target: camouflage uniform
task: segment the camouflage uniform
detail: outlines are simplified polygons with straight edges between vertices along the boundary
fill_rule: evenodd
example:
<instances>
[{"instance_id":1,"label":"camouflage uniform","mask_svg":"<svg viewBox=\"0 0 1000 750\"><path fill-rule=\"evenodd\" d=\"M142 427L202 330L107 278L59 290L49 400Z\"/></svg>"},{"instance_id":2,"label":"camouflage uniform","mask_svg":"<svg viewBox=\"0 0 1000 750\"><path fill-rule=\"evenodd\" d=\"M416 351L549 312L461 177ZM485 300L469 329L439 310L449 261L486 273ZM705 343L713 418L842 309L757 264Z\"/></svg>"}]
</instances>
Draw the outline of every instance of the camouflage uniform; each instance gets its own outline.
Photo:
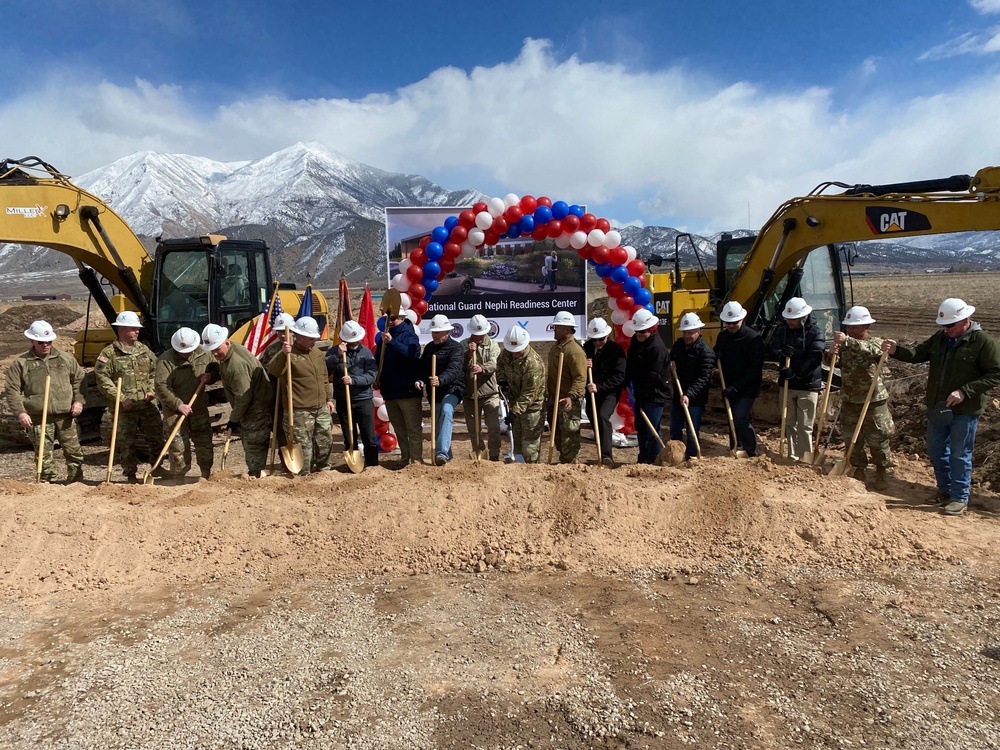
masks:
<instances>
[{"instance_id":1,"label":"camouflage uniform","mask_svg":"<svg viewBox=\"0 0 1000 750\"><path fill-rule=\"evenodd\" d=\"M32 349L14 360L7 372L6 387L7 402L13 414L27 413L32 419L31 439L36 451L41 440L41 415L43 408L46 374L51 375L41 475L42 480L55 481L55 469L53 459L53 446L56 439L60 442L67 465L67 480L74 481L82 478L83 451L80 444L76 422L71 413L73 402L84 404L86 400L85 372L71 355L53 348L45 358L38 357Z\"/></svg>"},{"instance_id":2,"label":"camouflage uniform","mask_svg":"<svg viewBox=\"0 0 1000 750\"><path fill-rule=\"evenodd\" d=\"M569 397L573 402L568 410L559 405L555 428L556 432L556 446L560 456L560 463L573 463L579 454L580 446L580 424L581 420L580 401L585 392L586 378L586 355L581 345L571 337L560 343L556 343L549 352L548 365L546 414L551 414L553 403ZM555 393L560 353L564 354L559 394Z\"/></svg>"},{"instance_id":3,"label":"camouflage uniform","mask_svg":"<svg viewBox=\"0 0 1000 750\"><path fill-rule=\"evenodd\" d=\"M162 418L154 401L146 401L146 395L154 393L154 378L156 357L147 346L139 341L130 347L124 345L118 340L103 349L97 360L94 370L98 389L104 397L109 409L114 410L118 378L122 378L116 445L120 447L120 461L124 476L134 476L139 465L135 446L140 432L148 448L157 456L162 449L164 440ZM126 411L124 405L127 400L132 400L131 408Z\"/></svg>"},{"instance_id":4,"label":"camouflage uniform","mask_svg":"<svg viewBox=\"0 0 1000 750\"><path fill-rule=\"evenodd\" d=\"M292 423L294 441L301 447L303 458L302 475L329 469L332 449L332 418L329 405L332 401L332 388L329 382L324 354L315 346L307 351L293 344L291 355L293 408ZM287 400L287 391L285 370L288 357L280 350L267 367L269 374L277 377L282 400Z\"/></svg>"},{"instance_id":5,"label":"camouflage uniform","mask_svg":"<svg viewBox=\"0 0 1000 750\"><path fill-rule=\"evenodd\" d=\"M227 399L232 407L230 422L238 424L245 455L248 473L257 477L266 464L271 427L271 408L273 393L270 379L260 362L241 344L232 341L226 357L219 362L220 375Z\"/></svg>"},{"instance_id":6,"label":"camouflage uniform","mask_svg":"<svg viewBox=\"0 0 1000 750\"><path fill-rule=\"evenodd\" d=\"M200 381L200 376L206 372L217 374L218 368L210 353L199 346L187 360L170 348L157 359L154 382L155 393L163 409L165 429L170 433L181 417L176 408L190 400ZM171 473L176 477L184 476L191 467L191 443L194 442L195 456L203 477L210 475L214 460L211 423L208 411L208 400L202 392L194 402L191 413L184 421L181 428L169 445L168 452Z\"/></svg>"},{"instance_id":7,"label":"camouflage uniform","mask_svg":"<svg viewBox=\"0 0 1000 750\"><path fill-rule=\"evenodd\" d=\"M462 342L465 359L465 383L464 410L467 429L473 444L473 450L484 451L487 446L483 444L482 429L485 424L487 434L488 456L490 461L498 461L500 456L501 440L500 415L500 399L496 376L497 360L500 354L500 346L486 335L481 343L476 346L477 363L484 370L476 376L471 374L472 356L468 349L471 338ZM476 432L477 420L475 413L475 390L478 390L479 420L478 447L475 439L471 438Z\"/></svg>"},{"instance_id":8,"label":"camouflage uniform","mask_svg":"<svg viewBox=\"0 0 1000 750\"><path fill-rule=\"evenodd\" d=\"M842 381L841 431L846 440L850 440L856 427L877 363L881 356L882 339L870 336L863 340L847 337L840 347L839 358ZM850 457L851 466L864 470L868 464L866 447L871 451L872 461L877 468L885 469L892 466L889 450L889 436L894 428L892 417L887 403L888 393L880 376L877 383L856 444Z\"/></svg>"},{"instance_id":9,"label":"camouflage uniform","mask_svg":"<svg viewBox=\"0 0 1000 750\"><path fill-rule=\"evenodd\" d=\"M499 383L506 383L510 395L509 399L514 439L513 452L521 454L526 463L538 463L540 441L544 420L542 412L545 395L545 366L540 356L530 346L522 357L516 358L509 352L505 350L500 353L497 362L497 377Z\"/></svg>"}]
</instances>

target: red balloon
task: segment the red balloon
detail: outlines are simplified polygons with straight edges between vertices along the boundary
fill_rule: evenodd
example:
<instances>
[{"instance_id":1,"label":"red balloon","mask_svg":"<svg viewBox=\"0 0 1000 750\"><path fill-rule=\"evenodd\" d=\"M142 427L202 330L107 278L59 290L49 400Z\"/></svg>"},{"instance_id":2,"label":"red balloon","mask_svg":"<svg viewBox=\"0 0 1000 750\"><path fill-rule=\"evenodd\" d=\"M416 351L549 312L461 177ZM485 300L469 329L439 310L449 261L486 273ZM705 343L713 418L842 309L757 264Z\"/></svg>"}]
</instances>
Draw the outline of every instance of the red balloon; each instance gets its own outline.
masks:
<instances>
[{"instance_id":1,"label":"red balloon","mask_svg":"<svg viewBox=\"0 0 1000 750\"><path fill-rule=\"evenodd\" d=\"M442 257L439 263L444 274L448 274L455 270L455 258Z\"/></svg>"},{"instance_id":2,"label":"red balloon","mask_svg":"<svg viewBox=\"0 0 1000 750\"><path fill-rule=\"evenodd\" d=\"M608 262L609 258L609 250L603 246L594 248L591 256L596 264L604 264Z\"/></svg>"},{"instance_id":3,"label":"red balloon","mask_svg":"<svg viewBox=\"0 0 1000 750\"><path fill-rule=\"evenodd\" d=\"M632 407L627 403L619 402L616 408L616 411L620 416L625 417L632 415Z\"/></svg>"},{"instance_id":4,"label":"red balloon","mask_svg":"<svg viewBox=\"0 0 1000 750\"><path fill-rule=\"evenodd\" d=\"M645 262L637 258L628 263L627 268L631 276L639 277L642 278L646 270Z\"/></svg>"},{"instance_id":5,"label":"red balloon","mask_svg":"<svg viewBox=\"0 0 1000 750\"><path fill-rule=\"evenodd\" d=\"M491 228L498 236L507 232L509 228L508 221L501 216L495 218ZM492 245L496 243L488 243Z\"/></svg>"},{"instance_id":6,"label":"red balloon","mask_svg":"<svg viewBox=\"0 0 1000 750\"><path fill-rule=\"evenodd\" d=\"M596 227L597 217L590 213L585 213L580 219L580 229L585 232L589 232Z\"/></svg>"},{"instance_id":7,"label":"red balloon","mask_svg":"<svg viewBox=\"0 0 1000 750\"><path fill-rule=\"evenodd\" d=\"M532 231L531 235L534 240L540 242L548 237L548 228L544 225L539 225Z\"/></svg>"},{"instance_id":8,"label":"red balloon","mask_svg":"<svg viewBox=\"0 0 1000 750\"><path fill-rule=\"evenodd\" d=\"M443 246L443 258L455 260L461 253L461 246L455 242L449 242Z\"/></svg>"},{"instance_id":9,"label":"red balloon","mask_svg":"<svg viewBox=\"0 0 1000 750\"><path fill-rule=\"evenodd\" d=\"M412 264L422 267L426 260L426 255L423 247L418 247L409 253L409 258Z\"/></svg>"},{"instance_id":10,"label":"red balloon","mask_svg":"<svg viewBox=\"0 0 1000 750\"><path fill-rule=\"evenodd\" d=\"M628 254L626 250L620 246L609 250L609 256L610 262L615 266L619 266L627 262Z\"/></svg>"},{"instance_id":11,"label":"red balloon","mask_svg":"<svg viewBox=\"0 0 1000 750\"><path fill-rule=\"evenodd\" d=\"M474 215L478 214L482 212L487 211L488 208L485 202L480 201L474 204L472 211Z\"/></svg>"},{"instance_id":12,"label":"red balloon","mask_svg":"<svg viewBox=\"0 0 1000 750\"><path fill-rule=\"evenodd\" d=\"M529 195L526 195L521 198L519 205L523 214L533 214L539 204L533 196Z\"/></svg>"},{"instance_id":13,"label":"red balloon","mask_svg":"<svg viewBox=\"0 0 1000 750\"><path fill-rule=\"evenodd\" d=\"M469 209L461 212L458 216L459 225L468 230L475 226L475 213Z\"/></svg>"},{"instance_id":14,"label":"red balloon","mask_svg":"<svg viewBox=\"0 0 1000 750\"><path fill-rule=\"evenodd\" d=\"M549 238L555 239L561 236L563 229L561 221L553 219L545 225Z\"/></svg>"},{"instance_id":15,"label":"red balloon","mask_svg":"<svg viewBox=\"0 0 1000 750\"><path fill-rule=\"evenodd\" d=\"M622 284L611 281L610 283L606 284L606 290L610 297L617 298L615 299L622 297L624 293ZM611 278L609 275L606 280Z\"/></svg>"},{"instance_id":16,"label":"red balloon","mask_svg":"<svg viewBox=\"0 0 1000 750\"><path fill-rule=\"evenodd\" d=\"M486 231L485 234L484 244L487 245L492 246L496 245L499 241L499 233L492 229Z\"/></svg>"},{"instance_id":17,"label":"red balloon","mask_svg":"<svg viewBox=\"0 0 1000 750\"><path fill-rule=\"evenodd\" d=\"M428 235L421 238L419 242L419 248L425 248L432 240L431 236Z\"/></svg>"},{"instance_id":18,"label":"red balloon","mask_svg":"<svg viewBox=\"0 0 1000 750\"><path fill-rule=\"evenodd\" d=\"M517 223L523 216L523 212L519 205L512 205L507 207L504 213L504 217L511 223Z\"/></svg>"},{"instance_id":19,"label":"red balloon","mask_svg":"<svg viewBox=\"0 0 1000 750\"><path fill-rule=\"evenodd\" d=\"M391 424L387 421L383 421L377 417L375 419L375 431L377 435L382 435L388 433Z\"/></svg>"},{"instance_id":20,"label":"red balloon","mask_svg":"<svg viewBox=\"0 0 1000 750\"><path fill-rule=\"evenodd\" d=\"M623 348L627 348L630 343L631 339L623 333L615 336L615 343L616 343Z\"/></svg>"},{"instance_id":21,"label":"red balloon","mask_svg":"<svg viewBox=\"0 0 1000 750\"><path fill-rule=\"evenodd\" d=\"M629 314L630 319L637 311L641 309L645 309L643 305L634 304Z\"/></svg>"},{"instance_id":22,"label":"red balloon","mask_svg":"<svg viewBox=\"0 0 1000 750\"><path fill-rule=\"evenodd\" d=\"M465 227L457 224L452 230L449 237L450 242L460 244L466 240L468 236L468 229Z\"/></svg>"},{"instance_id":23,"label":"red balloon","mask_svg":"<svg viewBox=\"0 0 1000 750\"><path fill-rule=\"evenodd\" d=\"M635 304L634 298L632 296L623 294L616 299L616 303L619 309L624 312L631 311Z\"/></svg>"},{"instance_id":24,"label":"red balloon","mask_svg":"<svg viewBox=\"0 0 1000 750\"><path fill-rule=\"evenodd\" d=\"M419 316L417 317L422 317L427 310L428 305L425 299L422 299L411 302L411 309Z\"/></svg>"},{"instance_id":25,"label":"red balloon","mask_svg":"<svg viewBox=\"0 0 1000 750\"><path fill-rule=\"evenodd\" d=\"M406 270L406 276L411 282L416 283L421 281L423 277L423 267L412 263Z\"/></svg>"},{"instance_id":26,"label":"red balloon","mask_svg":"<svg viewBox=\"0 0 1000 750\"><path fill-rule=\"evenodd\" d=\"M551 208L552 204L551 199L545 196L541 196L536 199L537 206L545 206Z\"/></svg>"},{"instance_id":27,"label":"red balloon","mask_svg":"<svg viewBox=\"0 0 1000 750\"><path fill-rule=\"evenodd\" d=\"M596 223L595 228L607 233L611 228L610 222L604 218L599 218Z\"/></svg>"},{"instance_id":28,"label":"red balloon","mask_svg":"<svg viewBox=\"0 0 1000 750\"><path fill-rule=\"evenodd\" d=\"M419 283L412 283L409 287L407 291L412 301L422 300L426 293L425 287Z\"/></svg>"},{"instance_id":29,"label":"red balloon","mask_svg":"<svg viewBox=\"0 0 1000 750\"><path fill-rule=\"evenodd\" d=\"M398 443L397 439L395 435L387 432L378 437L378 447L384 452L390 452L396 448Z\"/></svg>"},{"instance_id":30,"label":"red balloon","mask_svg":"<svg viewBox=\"0 0 1000 750\"><path fill-rule=\"evenodd\" d=\"M588 244L586 244L577 251L578 256L584 260L588 260L592 257L592 253L594 248Z\"/></svg>"},{"instance_id":31,"label":"red balloon","mask_svg":"<svg viewBox=\"0 0 1000 750\"><path fill-rule=\"evenodd\" d=\"M564 232L571 233L577 231L580 227L580 219L573 214L569 214L561 220Z\"/></svg>"}]
</instances>

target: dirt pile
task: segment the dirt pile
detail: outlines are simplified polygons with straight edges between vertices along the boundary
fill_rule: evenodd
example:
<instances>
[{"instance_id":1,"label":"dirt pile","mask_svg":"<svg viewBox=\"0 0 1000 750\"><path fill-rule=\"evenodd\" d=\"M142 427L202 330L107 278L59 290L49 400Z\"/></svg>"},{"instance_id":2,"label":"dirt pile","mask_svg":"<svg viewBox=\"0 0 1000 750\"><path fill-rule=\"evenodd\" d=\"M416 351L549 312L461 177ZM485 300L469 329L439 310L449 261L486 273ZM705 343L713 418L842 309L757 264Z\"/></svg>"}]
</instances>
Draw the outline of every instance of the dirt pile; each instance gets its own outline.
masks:
<instances>
[{"instance_id":1,"label":"dirt pile","mask_svg":"<svg viewBox=\"0 0 1000 750\"><path fill-rule=\"evenodd\" d=\"M67 305L55 303L38 303L12 306L0 313L0 330L20 332L28 328L34 320L46 320L56 329L79 320L81 312Z\"/></svg>"}]
</instances>

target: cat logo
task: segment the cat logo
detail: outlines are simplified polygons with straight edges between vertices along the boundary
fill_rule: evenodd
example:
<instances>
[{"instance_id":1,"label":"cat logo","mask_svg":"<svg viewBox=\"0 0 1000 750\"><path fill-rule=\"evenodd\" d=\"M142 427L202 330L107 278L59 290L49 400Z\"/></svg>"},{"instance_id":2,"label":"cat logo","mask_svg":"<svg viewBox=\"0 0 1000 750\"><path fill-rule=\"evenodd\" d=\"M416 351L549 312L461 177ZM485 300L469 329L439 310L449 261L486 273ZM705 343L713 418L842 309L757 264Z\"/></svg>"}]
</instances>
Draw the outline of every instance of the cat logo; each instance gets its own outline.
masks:
<instances>
[{"instance_id":1,"label":"cat logo","mask_svg":"<svg viewBox=\"0 0 1000 750\"><path fill-rule=\"evenodd\" d=\"M930 222L926 215L912 210L900 210L896 208L888 208L873 206L867 206L866 211L866 222L873 234L880 235L900 233L905 233L909 234L931 230Z\"/></svg>"}]
</instances>

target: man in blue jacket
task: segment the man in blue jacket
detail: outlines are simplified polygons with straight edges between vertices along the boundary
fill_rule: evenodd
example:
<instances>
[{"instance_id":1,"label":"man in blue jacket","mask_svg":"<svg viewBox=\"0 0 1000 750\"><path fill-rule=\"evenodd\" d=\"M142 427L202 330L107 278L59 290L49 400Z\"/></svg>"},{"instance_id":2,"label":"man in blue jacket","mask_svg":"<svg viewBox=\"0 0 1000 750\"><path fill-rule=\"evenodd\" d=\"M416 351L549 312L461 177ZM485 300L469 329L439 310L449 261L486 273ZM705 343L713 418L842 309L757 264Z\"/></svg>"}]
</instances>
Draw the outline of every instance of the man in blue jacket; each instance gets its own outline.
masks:
<instances>
[{"instance_id":1,"label":"man in blue jacket","mask_svg":"<svg viewBox=\"0 0 1000 750\"><path fill-rule=\"evenodd\" d=\"M723 327L716 340L715 351L721 366L726 386L724 396L731 407L736 435L736 444L729 447L744 450L748 457L755 457L757 453L757 439L751 418L752 407L760 392L765 354L765 345L762 337L745 323L747 312L737 301L730 301L724 306L720 316Z\"/></svg>"},{"instance_id":2,"label":"man in blue jacket","mask_svg":"<svg viewBox=\"0 0 1000 750\"><path fill-rule=\"evenodd\" d=\"M464 351L460 343L451 337L452 325L446 315L438 314L433 317L430 326L432 341L427 344L421 357L422 383L427 385L426 391L429 401L431 386L436 389L435 420L436 424L434 464L441 466L452 459L451 442L455 408L462 399L465 389ZM432 374L432 357L436 357L436 365Z\"/></svg>"},{"instance_id":3,"label":"man in blue jacket","mask_svg":"<svg viewBox=\"0 0 1000 750\"><path fill-rule=\"evenodd\" d=\"M375 432L373 396L372 386L377 376L377 363L370 350L361 343L365 335L365 329L355 321L347 319L342 326L340 332L341 345L330 349L326 356L327 371L333 382L334 401L342 430L345 451L356 449L358 432L364 447L364 462L366 467L378 465L378 449ZM347 394L348 386L350 391L351 413L355 434L350 434L347 417ZM344 371L345 360L347 364L347 375Z\"/></svg>"},{"instance_id":4,"label":"man in blue jacket","mask_svg":"<svg viewBox=\"0 0 1000 750\"><path fill-rule=\"evenodd\" d=\"M380 390L385 403L390 421L397 437L403 466L422 462L421 389L420 344L415 328L417 317L413 310L405 310L390 318L375 353L375 359L381 362L380 375ZM383 360L381 355L384 346L385 352Z\"/></svg>"}]
</instances>

